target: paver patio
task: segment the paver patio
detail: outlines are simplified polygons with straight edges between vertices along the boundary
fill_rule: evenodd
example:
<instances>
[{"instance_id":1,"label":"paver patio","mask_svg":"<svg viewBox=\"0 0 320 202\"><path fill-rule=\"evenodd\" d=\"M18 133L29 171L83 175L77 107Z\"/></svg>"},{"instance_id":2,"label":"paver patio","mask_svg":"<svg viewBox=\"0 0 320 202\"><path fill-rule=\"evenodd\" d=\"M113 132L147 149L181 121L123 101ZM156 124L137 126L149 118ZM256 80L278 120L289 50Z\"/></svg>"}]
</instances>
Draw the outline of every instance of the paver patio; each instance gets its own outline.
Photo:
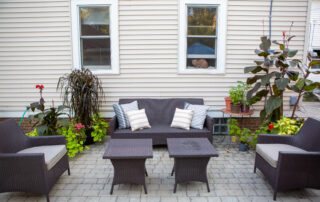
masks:
<instances>
[{"instance_id":1,"label":"paver patio","mask_svg":"<svg viewBox=\"0 0 320 202\"><path fill-rule=\"evenodd\" d=\"M50 201L72 201L76 202L85 201L132 202L136 201L155 202L186 202L190 201L203 202L226 201L230 202L237 201L273 201L271 188L259 171L255 175L253 172L254 152L239 152L237 148L231 147L229 152L226 151L228 145L215 143L214 145L220 155L218 158L212 158L209 163L208 168L208 176L211 192L207 192L205 183L187 183L178 185L177 193L173 194L174 178L170 174L173 164L173 159L169 158L167 148L163 147L157 147L153 149L153 159L146 160L146 165L149 176L146 180L148 192L145 196L142 185L125 185L115 186L114 192L112 196L109 193L113 175L113 168L110 160L103 160L102 156L108 143L109 137L104 143L92 145L89 151L84 152L70 161L71 171L71 176L64 174L50 192ZM296 191L284 192L280 192L276 201L320 201L320 191L312 189L305 189ZM40 195L21 193L2 193L0 196L0 201L45 201L45 197Z\"/></svg>"}]
</instances>

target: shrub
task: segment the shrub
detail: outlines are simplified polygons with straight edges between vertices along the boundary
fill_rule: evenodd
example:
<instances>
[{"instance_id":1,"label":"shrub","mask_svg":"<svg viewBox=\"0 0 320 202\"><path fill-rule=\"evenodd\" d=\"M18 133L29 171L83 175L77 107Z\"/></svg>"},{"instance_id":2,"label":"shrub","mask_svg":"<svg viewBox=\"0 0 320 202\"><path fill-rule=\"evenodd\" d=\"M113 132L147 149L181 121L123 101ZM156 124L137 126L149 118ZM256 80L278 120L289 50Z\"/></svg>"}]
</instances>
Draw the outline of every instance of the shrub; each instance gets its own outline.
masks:
<instances>
[{"instance_id":1,"label":"shrub","mask_svg":"<svg viewBox=\"0 0 320 202\"><path fill-rule=\"evenodd\" d=\"M274 127L279 135L293 135L297 134L297 133L302 126L303 125L303 121L299 120L297 122L297 120L285 117L281 117L281 119L277 121L274 125Z\"/></svg>"},{"instance_id":2,"label":"shrub","mask_svg":"<svg viewBox=\"0 0 320 202\"><path fill-rule=\"evenodd\" d=\"M92 126L93 130L91 134L92 137L94 142L101 142L105 137L107 133L107 129L109 125L109 124L105 122L100 118L101 114L99 113L93 116Z\"/></svg>"},{"instance_id":3,"label":"shrub","mask_svg":"<svg viewBox=\"0 0 320 202\"><path fill-rule=\"evenodd\" d=\"M75 156L82 151L83 151L90 148L88 146L84 146L84 141L86 140L85 129L84 125L80 124L76 124L72 125L69 125L69 127L64 127L60 129L60 133L66 137L67 144L66 145L68 152L68 156L71 158Z\"/></svg>"},{"instance_id":4,"label":"shrub","mask_svg":"<svg viewBox=\"0 0 320 202\"><path fill-rule=\"evenodd\" d=\"M35 128L34 130L30 132L25 134L26 136L33 137L39 136L39 135L36 130Z\"/></svg>"}]
</instances>

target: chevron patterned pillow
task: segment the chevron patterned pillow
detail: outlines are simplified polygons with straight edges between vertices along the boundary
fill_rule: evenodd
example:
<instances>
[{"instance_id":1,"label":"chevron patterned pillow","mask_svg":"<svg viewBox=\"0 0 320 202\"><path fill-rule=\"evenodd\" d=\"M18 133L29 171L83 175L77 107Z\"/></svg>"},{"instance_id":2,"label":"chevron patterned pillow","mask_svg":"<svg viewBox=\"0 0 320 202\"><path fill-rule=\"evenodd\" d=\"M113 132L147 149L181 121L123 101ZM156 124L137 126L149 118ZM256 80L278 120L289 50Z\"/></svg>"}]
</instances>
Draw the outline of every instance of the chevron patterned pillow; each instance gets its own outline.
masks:
<instances>
[{"instance_id":1,"label":"chevron patterned pillow","mask_svg":"<svg viewBox=\"0 0 320 202\"><path fill-rule=\"evenodd\" d=\"M189 103L186 102L184 108L185 109L193 110L194 112L191 123L191 127L194 128L199 129L203 129L204 124L206 117L207 111L209 108L209 106L201 105L193 105Z\"/></svg>"},{"instance_id":2,"label":"chevron patterned pillow","mask_svg":"<svg viewBox=\"0 0 320 202\"><path fill-rule=\"evenodd\" d=\"M135 101L127 104L118 105L120 104L113 104L113 106L115 113L116 114L119 125L119 129L123 129L130 128L130 123L128 118L126 114L127 111L136 110L138 110L138 103L139 102Z\"/></svg>"}]
</instances>

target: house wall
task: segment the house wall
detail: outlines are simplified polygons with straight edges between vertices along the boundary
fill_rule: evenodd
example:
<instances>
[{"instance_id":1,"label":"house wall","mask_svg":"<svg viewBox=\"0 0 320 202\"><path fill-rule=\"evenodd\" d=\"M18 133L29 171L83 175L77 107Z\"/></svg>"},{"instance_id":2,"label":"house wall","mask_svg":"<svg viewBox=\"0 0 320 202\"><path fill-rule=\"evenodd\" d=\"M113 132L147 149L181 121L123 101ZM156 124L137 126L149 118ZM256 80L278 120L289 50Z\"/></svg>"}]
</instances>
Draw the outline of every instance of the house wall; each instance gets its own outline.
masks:
<instances>
[{"instance_id":1,"label":"house wall","mask_svg":"<svg viewBox=\"0 0 320 202\"><path fill-rule=\"evenodd\" d=\"M310 20L311 26L311 34L310 32L311 47L310 47L311 49L316 48L320 48L320 0L314 0L312 1L311 14Z\"/></svg>"},{"instance_id":2,"label":"house wall","mask_svg":"<svg viewBox=\"0 0 320 202\"><path fill-rule=\"evenodd\" d=\"M248 75L243 74L243 67L252 65L255 58L254 49L258 47L260 35L267 34L268 26L269 0L229 0L227 11L227 30L225 74L209 75L183 75L178 73L178 13L179 0L119 0L120 75L98 75L102 81L106 95L106 101L103 105L102 110L105 116L109 117L113 114L112 104L117 102L119 98L130 97L149 97L153 98L182 97L201 97L205 99L205 103L213 109L220 109L224 107L224 97L228 95L229 86L235 85L237 80L244 80ZM56 106L61 99L56 91L56 86L59 76L70 71L72 67L71 16L69 0L10 0L0 2L0 117L19 117L30 102L37 101L39 96L34 86L39 83L45 84L44 97L49 105L53 99ZM293 21L292 34L298 36L291 41L291 47L299 50L297 57L302 59L303 55L308 6L308 0L278 0L274 2L272 25L272 39L281 40L282 30L288 30L292 20ZM289 93L284 97L286 110L288 108ZM258 104L254 109L258 109L262 106Z\"/></svg>"}]
</instances>

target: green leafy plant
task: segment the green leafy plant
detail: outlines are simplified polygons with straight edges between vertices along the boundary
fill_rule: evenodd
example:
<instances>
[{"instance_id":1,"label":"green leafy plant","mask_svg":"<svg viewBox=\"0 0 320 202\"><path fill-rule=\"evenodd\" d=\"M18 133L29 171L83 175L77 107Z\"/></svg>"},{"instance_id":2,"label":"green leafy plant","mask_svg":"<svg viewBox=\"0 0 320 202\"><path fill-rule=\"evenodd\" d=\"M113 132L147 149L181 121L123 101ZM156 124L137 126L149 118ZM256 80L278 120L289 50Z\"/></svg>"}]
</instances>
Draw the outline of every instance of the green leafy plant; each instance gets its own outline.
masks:
<instances>
[{"instance_id":1,"label":"green leafy plant","mask_svg":"<svg viewBox=\"0 0 320 202\"><path fill-rule=\"evenodd\" d=\"M102 103L102 99L104 98L104 94L101 82L97 76L92 73L89 69L83 69L81 70L74 70L69 74L67 74L59 78L57 89L60 89L64 102L64 104L70 107L71 112L74 116L74 118L77 123L81 123L87 126L90 126L94 114L97 114Z\"/></svg>"},{"instance_id":2,"label":"green leafy plant","mask_svg":"<svg viewBox=\"0 0 320 202\"><path fill-rule=\"evenodd\" d=\"M54 103L49 109L45 109L45 105L44 104L45 102L42 96L42 92L44 87L41 83L41 85L36 85L36 86L40 91L40 100L39 102L35 102L30 104L30 108L34 113L36 109L40 111L39 113L33 114L28 117L28 118L30 122L34 120L36 121L33 125L38 135L42 136L44 135L48 136L49 135L57 135L57 133L58 129L64 126L68 126L68 121L65 119L61 117L63 116L67 116L68 118L68 114L63 112L67 107L63 105L58 106L58 108L54 108Z\"/></svg>"},{"instance_id":3,"label":"green leafy plant","mask_svg":"<svg viewBox=\"0 0 320 202\"><path fill-rule=\"evenodd\" d=\"M35 128L34 130L30 132L25 134L26 136L33 137L39 136L39 135L36 130Z\"/></svg>"},{"instance_id":4,"label":"green leafy plant","mask_svg":"<svg viewBox=\"0 0 320 202\"><path fill-rule=\"evenodd\" d=\"M303 124L303 120L297 120L285 117L281 117L281 119L277 121L274 125L274 127L279 135L295 135L299 131Z\"/></svg>"},{"instance_id":5,"label":"green leafy plant","mask_svg":"<svg viewBox=\"0 0 320 202\"><path fill-rule=\"evenodd\" d=\"M109 125L108 123L103 121L101 118L101 114L99 112L97 115L96 113L93 117L92 125L93 131L91 134L92 137L94 142L101 142L105 137L107 133L107 129Z\"/></svg>"},{"instance_id":6,"label":"green leafy plant","mask_svg":"<svg viewBox=\"0 0 320 202\"><path fill-rule=\"evenodd\" d=\"M249 104L246 99L244 99L246 96L246 91L251 88L251 85L246 84L245 82L239 81L237 86L232 86L229 91L230 96L232 104L245 104L243 105Z\"/></svg>"},{"instance_id":7,"label":"green leafy plant","mask_svg":"<svg viewBox=\"0 0 320 202\"><path fill-rule=\"evenodd\" d=\"M316 60L312 61L312 57L310 53L309 53L307 58L309 63L307 64L309 65L305 65L300 62L297 62L298 68L299 68L302 75L303 75L301 79L300 77L294 85L289 85L288 88L289 89L299 94L296 102L293 108L291 118L292 120L295 116L295 112L302 96L306 93L311 92L317 88L320 87L320 83L319 82L315 82L307 78L312 74L320 74L320 71L311 71L312 67L320 65L320 61Z\"/></svg>"},{"instance_id":8,"label":"green leafy plant","mask_svg":"<svg viewBox=\"0 0 320 202\"><path fill-rule=\"evenodd\" d=\"M60 134L65 136L66 138L66 145L68 152L68 156L71 158L75 156L79 153L85 150L90 148L88 146L84 146L84 141L86 140L85 127L84 125L80 124L70 124L69 127L62 127L60 130Z\"/></svg>"},{"instance_id":9,"label":"green leafy plant","mask_svg":"<svg viewBox=\"0 0 320 202\"><path fill-rule=\"evenodd\" d=\"M261 43L258 50L256 48L255 53L264 59L262 60L254 61L256 65L254 66L245 67L244 72L255 74L254 76L247 79L247 84L256 84L248 91L247 98L248 101L253 104L264 99L264 109L260 113L261 120L265 120L274 121L279 120L283 113L283 94L290 81L297 81L300 73L292 69L297 67L297 65L300 61L296 59L292 59L299 52L296 50L289 49L289 43L294 37L284 31L283 34L283 40L281 43L277 41L273 41L274 44L278 45L280 50L276 51L270 50L271 42L266 36L261 37ZM273 71L272 67L276 67Z\"/></svg>"},{"instance_id":10,"label":"green leafy plant","mask_svg":"<svg viewBox=\"0 0 320 202\"><path fill-rule=\"evenodd\" d=\"M267 125L270 125L266 122L262 123L257 130L253 131L247 128L240 128L239 122L235 119L234 120L233 118L228 120L229 135L234 136L236 136L239 141L240 142L248 146L255 147L257 143L258 134L267 134L271 133L270 127Z\"/></svg>"}]
</instances>

